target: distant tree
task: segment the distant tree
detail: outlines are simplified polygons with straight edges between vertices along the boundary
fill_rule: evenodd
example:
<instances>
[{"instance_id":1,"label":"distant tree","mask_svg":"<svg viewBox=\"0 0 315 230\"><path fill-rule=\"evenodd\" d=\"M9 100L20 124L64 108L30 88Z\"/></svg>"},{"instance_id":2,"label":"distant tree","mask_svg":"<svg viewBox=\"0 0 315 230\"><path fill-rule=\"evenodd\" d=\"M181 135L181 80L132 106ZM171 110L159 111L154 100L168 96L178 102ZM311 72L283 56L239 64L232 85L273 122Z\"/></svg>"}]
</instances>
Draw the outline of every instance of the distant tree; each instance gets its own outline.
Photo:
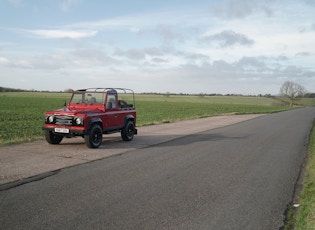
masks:
<instances>
[{"instance_id":1,"label":"distant tree","mask_svg":"<svg viewBox=\"0 0 315 230\"><path fill-rule=\"evenodd\" d=\"M306 93L305 96L307 98L315 98L315 93Z\"/></svg>"},{"instance_id":2,"label":"distant tree","mask_svg":"<svg viewBox=\"0 0 315 230\"><path fill-rule=\"evenodd\" d=\"M302 86L298 84L291 81L287 81L281 86L280 90L280 94L285 97L289 98L290 102L290 106L293 106L293 102L298 98L299 98L303 97L306 92L305 88Z\"/></svg>"},{"instance_id":3,"label":"distant tree","mask_svg":"<svg viewBox=\"0 0 315 230\"><path fill-rule=\"evenodd\" d=\"M75 90L68 88L70 89L65 89L64 92L67 93L71 93Z\"/></svg>"},{"instance_id":4,"label":"distant tree","mask_svg":"<svg viewBox=\"0 0 315 230\"><path fill-rule=\"evenodd\" d=\"M164 96L166 97L170 97L171 93L170 92L166 92Z\"/></svg>"}]
</instances>

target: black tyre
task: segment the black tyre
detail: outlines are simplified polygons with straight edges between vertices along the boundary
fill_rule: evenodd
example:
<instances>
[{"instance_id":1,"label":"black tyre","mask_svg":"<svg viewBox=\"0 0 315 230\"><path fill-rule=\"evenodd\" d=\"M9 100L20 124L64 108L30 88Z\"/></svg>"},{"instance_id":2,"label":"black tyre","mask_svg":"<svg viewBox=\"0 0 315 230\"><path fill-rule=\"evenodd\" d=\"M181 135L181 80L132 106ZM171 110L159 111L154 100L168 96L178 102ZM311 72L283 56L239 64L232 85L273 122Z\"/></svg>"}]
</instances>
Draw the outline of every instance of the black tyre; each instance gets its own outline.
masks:
<instances>
[{"instance_id":1,"label":"black tyre","mask_svg":"<svg viewBox=\"0 0 315 230\"><path fill-rule=\"evenodd\" d=\"M93 125L90 131L90 133L85 135L84 137L86 145L90 148L97 148L101 145L102 141L102 127L101 129L100 125L94 124L96 125Z\"/></svg>"},{"instance_id":2,"label":"black tyre","mask_svg":"<svg viewBox=\"0 0 315 230\"><path fill-rule=\"evenodd\" d=\"M127 121L126 125L124 127L121 132L121 136L124 141L131 141L133 139L134 135L135 127L134 122L130 120L131 121Z\"/></svg>"},{"instance_id":3,"label":"black tyre","mask_svg":"<svg viewBox=\"0 0 315 230\"><path fill-rule=\"evenodd\" d=\"M45 130L45 135L46 141L50 144L60 144L61 140L62 142L63 136L54 134L52 131Z\"/></svg>"}]
</instances>

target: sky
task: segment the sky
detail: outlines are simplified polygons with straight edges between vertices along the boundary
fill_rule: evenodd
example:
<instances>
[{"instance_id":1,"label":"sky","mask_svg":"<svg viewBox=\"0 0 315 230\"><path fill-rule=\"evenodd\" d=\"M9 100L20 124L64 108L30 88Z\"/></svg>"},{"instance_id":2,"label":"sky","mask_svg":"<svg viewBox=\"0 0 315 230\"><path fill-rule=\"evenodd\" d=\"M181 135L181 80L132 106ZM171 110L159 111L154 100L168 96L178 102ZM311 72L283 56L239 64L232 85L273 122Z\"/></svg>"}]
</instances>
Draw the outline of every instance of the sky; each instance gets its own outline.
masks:
<instances>
[{"instance_id":1,"label":"sky","mask_svg":"<svg viewBox=\"0 0 315 230\"><path fill-rule=\"evenodd\" d=\"M315 0L168 0L153 1L149 0L124 1L120 0L0 0L0 86L4 87L35 90L63 91L67 89L78 89L94 87L109 87L130 88L139 93L146 92L198 94L204 93L256 95L261 94L278 94L283 83L289 81L302 85L309 92L315 92Z\"/></svg>"}]
</instances>

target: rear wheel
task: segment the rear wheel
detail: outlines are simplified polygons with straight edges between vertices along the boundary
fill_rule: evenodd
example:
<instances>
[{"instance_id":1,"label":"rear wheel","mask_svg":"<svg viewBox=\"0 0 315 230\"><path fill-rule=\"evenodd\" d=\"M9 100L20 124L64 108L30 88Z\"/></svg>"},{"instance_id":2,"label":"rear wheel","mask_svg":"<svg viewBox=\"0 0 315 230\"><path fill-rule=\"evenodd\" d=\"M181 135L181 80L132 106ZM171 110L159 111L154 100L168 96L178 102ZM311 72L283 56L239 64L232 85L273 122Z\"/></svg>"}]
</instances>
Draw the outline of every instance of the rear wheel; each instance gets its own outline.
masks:
<instances>
[{"instance_id":1,"label":"rear wheel","mask_svg":"<svg viewBox=\"0 0 315 230\"><path fill-rule=\"evenodd\" d=\"M131 141L133 139L134 135L135 127L134 122L130 120L131 121L127 121L126 125L124 127L121 132L121 136L124 141Z\"/></svg>"},{"instance_id":2,"label":"rear wheel","mask_svg":"<svg viewBox=\"0 0 315 230\"><path fill-rule=\"evenodd\" d=\"M52 131L46 130L45 131L45 135L46 141L50 144L60 144L61 140L62 142L63 136L54 134Z\"/></svg>"},{"instance_id":3,"label":"rear wheel","mask_svg":"<svg viewBox=\"0 0 315 230\"><path fill-rule=\"evenodd\" d=\"M90 131L90 133L85 135L84 137L86 145L90 148L97 148L101 145L102 141L102 129L99 125L95 124L96 125L93 125Z\"/></svg>"}]
</instances>

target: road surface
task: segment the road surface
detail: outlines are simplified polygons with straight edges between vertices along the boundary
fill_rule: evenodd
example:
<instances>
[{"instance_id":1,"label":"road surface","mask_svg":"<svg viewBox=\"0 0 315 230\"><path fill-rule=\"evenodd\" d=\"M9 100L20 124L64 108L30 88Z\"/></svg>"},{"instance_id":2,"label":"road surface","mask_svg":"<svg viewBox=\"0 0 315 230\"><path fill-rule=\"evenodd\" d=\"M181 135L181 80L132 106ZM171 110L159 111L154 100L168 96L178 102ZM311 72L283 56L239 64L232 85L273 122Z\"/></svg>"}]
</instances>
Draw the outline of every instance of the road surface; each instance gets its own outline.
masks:
<instances>
[{"instance_id":1,"label":"road surface","mask_svg":"<svg viewBox=\"0 0 315 230\"><path fill-rule=\"evenodd\" d=\"M285 212L293 197L296 183L306 156L306 148L309 135L315 115L315 108L304 108L263 116L234 125L185 136L163 143L132 151L105 159L64 169L52 176L0 192L0 229L216 229L258 229L266 230L279 229L283 224Z\"/></svg>"}]
</instances>

